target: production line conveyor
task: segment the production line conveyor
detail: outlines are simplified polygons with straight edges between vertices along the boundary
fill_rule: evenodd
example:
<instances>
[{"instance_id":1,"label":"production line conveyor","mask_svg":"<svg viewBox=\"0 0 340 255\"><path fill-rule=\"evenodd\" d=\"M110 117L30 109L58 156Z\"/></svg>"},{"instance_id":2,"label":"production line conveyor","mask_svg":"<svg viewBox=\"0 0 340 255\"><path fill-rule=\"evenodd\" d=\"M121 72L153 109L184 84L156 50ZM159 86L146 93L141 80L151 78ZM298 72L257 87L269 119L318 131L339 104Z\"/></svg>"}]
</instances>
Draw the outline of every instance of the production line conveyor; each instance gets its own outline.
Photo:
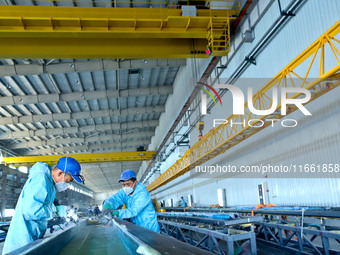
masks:
<instances>
[{"instance_id":1,"label":"production line conveyor","mask_svg":"<svg viewBox=\"0 0 340 255\"><path fill-rule=\"evenodd\" d=\"M174 254L193 255L211 255L211 253L179 241L175 239L149 230L136 225L129 222L120 220L115 218L112 222L111 226L95 225L87 225L84 221L57 234L49 237L37 240L32 243L10 253L8 255L67 255L71 254L74 255L93 255L98 254L103 255L108 254L131 255L137 254L154 255L165 254L170 255Z\"/></svg>"}]
</instances>

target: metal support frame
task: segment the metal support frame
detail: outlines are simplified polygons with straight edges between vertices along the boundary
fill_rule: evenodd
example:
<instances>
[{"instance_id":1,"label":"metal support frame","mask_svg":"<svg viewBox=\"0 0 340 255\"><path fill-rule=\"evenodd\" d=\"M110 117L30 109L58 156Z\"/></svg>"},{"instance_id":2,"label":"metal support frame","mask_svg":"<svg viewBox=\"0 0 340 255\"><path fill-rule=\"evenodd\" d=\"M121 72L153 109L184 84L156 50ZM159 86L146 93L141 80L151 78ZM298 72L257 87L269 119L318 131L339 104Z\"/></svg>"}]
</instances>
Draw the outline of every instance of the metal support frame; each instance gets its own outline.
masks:
<instances>
[{"instance_id":1,"label":"metal support frame","mask_svg":"<svg viewBox=\"0 0 340 255\"><path fill-rule=\"evenodd\" d=\"M150 139L145 139L141 140L135 140L123 142L116 142L112 141L112 140L107 143L102 143L94 145L83 145L83 144L72 146L68 146L56 148L50 148L36 149L29 151L25 152L22 156L45 155L43 154L52 153L60 153L65 154L70 153L74 151L76 152L85 151L92 151L94 152L99 150L106 151L104 150L109 151L108 150L112 152L117 148L134 148L134 149L138 146L146 146L150 143Z\"/></svg>"},{"instance_id":2,"label":"metal support frame","mask_svg":"<svg viewBox=\"0 0 340 255\"><path fill-rule=\"evenodd\" d=\"M256 59L252 57L246 56L245 58L245 62L246 61L251 64L256 65Z\"/></svg>"},{"instance_id":3,"label":"metal support frame","mask_svg":"<svg viewBox=\"0 0 340 255\"><path fill-rule=\"evenodd\" d=\"M15 138L17 139L22 138L29 137L31 138L35 136L55 136L60 135L73 134L87 132L102 132L108 130L119 130L122 132L129 129L140 128L140 129L149 128L153 128L159 125L159 120L148 120L146 121L138 121L122 123L114 123L104 124L92 125L77 127L67 127L48 129L49 128L35 130L11 131L4 132L0 134L0 140Z\"/></svg>"},{"instance_id":4,"label":"metal support frame","mask_svg":"<svg viewBox=\"0 0 340 255\"><path fill-rule=\"evenodd\" d=\"M150 138L154 135L154 131L146 131L142 132L136 132L128 134L119 135L115 134L111 134L107 135L99 133L92 136L87 137L65 138L61 141L58 139L54 139L34 141L34 140L30 141L26 141L18 143L14 143L7 146L10 149L34 148L41 146L50 146L62 144L67 144L78 143L82 145L91 142L108 142L112 141L116 142L121 141L121 142L132 141L136 141L136 143L141 140L152 139Z\"/></svg>"},{"instance_id":5,"label":"metal support frame","mask_svg":"<svg viewBox=\"0 0 340 255\"><path fill-rule=\"evenodd\" d=\"M339 254L340 248L340 212L336 210L307 210L302 212L301 210L262 210L221 208L217 209L205 208L188 208L187 212L234 213L244 216L253 215L264 217L265 222L259 221L255 222L257 241L262 243L294 253L305 254ZM168 211L183 211L183 209L175 208L164 208Z\"/></svg>"},{"instance_id":6,"label":"metal support frame","mask_svg":"<svg viewBox=\"0 0 340 255\"><path fill-rule=\"evenodd\" d=\"M243 216L248 216L252 214L255 215L278 215L302 217L302 214L301 210L282 210L256 209L258 210L252 209L248 209L226 208L221 208L199 207L194 208L190 208L186 209L186 212L199 212L222 213L237 213ZM304 217L313 217L320 218L318 217L333 218L340 219L340 211L334 210L323 210L308 210L304 211ZM177 208L165 207L167 212L172 211L177 211L182 212L185 210L182 208Z\"/></svg>"},{"instance_id":7,"label":"metal support frame","mask_svg":"<svg viewBox=\"0 0 340 255\"><path fill-rule=\"evenodd\" d=\"M283 10L282 9L280 0L278 0L279 9L281 14L281 15L288 16L295 16L295 14L291 12L288 12L288 13Z\"/></svg>"},{"instance_id":8,"label":"metal support frame","mask_svg":"<svg viewBox=\"0 0 340 255\"><path fill-rule=\"evenodd\" d=\"M327 254L325 255L334 254L338 254L339 251L333 250L330 247L330 239L334 239L338 243L340 243L340 234L335 232L327 231L323 229L319 230L281 224L274 224L270 223L258 222L259 228L256 232L257 240L271 246L277 247L288 251L300 254ZM321 245L314 242L317 237L321 237Z\"/></svg>"},{"instance_id":9,"label":"metal support frame","mask_svg":"<svg viewBox=\"0 0 340 255\"><path fill-rule=\"evenodd\" d=\"M229 18L227 17L218 17L220 18L211 17L210 23L208 29L208 48L217 55L218 52L220 56L224 56L222 54L230 51L230 25Z\"/></svg>"},{"instance_id":10,"label":"metal support frame","mask_svg":"<svg viewBox=\"0 0 340 255\"><path fill-rule=\"evenodd\" d=\"M77 159L79 163L98 163L111 162L134 161L140 161L151 160L153 155L154 155L155 151L141 151L137 152L127 152L105 153L79 154L72 155L73 158ZM12 165L16 167L21 166L31 166L38 162L45 162L50 165L55 165L61 157L69 155L49 155L47 156L38 156L16 157L11 157L3 158L2 164L8 165Z\"/></svg>"},{"instance_id":11,"label":"metal support frame","mask_svg":"<svg viewBox=\"0 0 340 255\"><path fill-rule=\"evenodd\" d=\"M255 233L253 232L247 232L245 231L242 233L231 235L225 233L202 228L162 220L158 220L160 225L161 233L166 235L171 236L188 244L207 250L216 254L220 254L222 255L226 254L224 250L227 248L227 254L234 254L234 243L238 246L237 241L250 240L251 254L253 255L257 254L256 246Z\"/></svg>"},{"instance_id":12,"label":"metal support frame","mask_svg":"<svg viewBox=\"0 0 340 255\"><path fill-rule=\"evenodd\" d=\"M176 215L158 214L158 219L169 221L173 221L182 220L186 222L187 223L195 224L196 223L202 223L209 224L209 226L217 226L221 227L232 226L242 224L246 224L258 222L263 221L263 217L259 215L255 216L243 217L237 217L234 219L227 220L225 219L218 219L207 217L188 216L180 215Z\"/></svg>"},{"instance_id":13,"label":"metal support frame","mask_svg":"<svg viewBox=\"0 0 340 255\"><path fill-rule=\"evenodd\" d=\"M142 60L138 59L134 59L119 61L114 60L110 59L102 59L100 60L78 61L74 60L71 62L66 63L36 64L24 64L2 65L0 67L0 76L32 75L53 74L63 73L82 72L86 72L118 70L127 70L145 68L170 67L186 66L186 59L144 59Z\"/></svg>"},{"instance_id":14,"label":"metal support frame","mask_svg":"<svg viewBox=\"0 0 340 255\"><path fill-rule=\"evenodd\" d=\"M122 110L116 109L92 111L85 111L74 113L65 113L43 114L35 114L23 116L16 117L10 116L12 117L1 117L0 121L0 125L23 124L35 123L39 122L43 122L67 120L73 119L74 120L88 118L95 118L115 116L119 115L120 116L126 116L134 114L157 113L162 113L165 111L165 107L162 105L158 106L148 107L137 107L124 109ZM17 105L15 102L11 105Z\"/></svg>"},{"instance_id":15,"label":"metal support frame","mask_svg":"<svg viewBox=\"0 0 340 255\"><path fill-rule=\"evenodd\" d=\"M86 100L91 100L111 98L123 98L144 96L153 95L168 95L173 93L173 85L166 85L164 86L160 86L144 88L137 88L122 90L117 90L87 91L76 92L66 93L64 94L60 93L32 95L6 96L1 97L0 106L21 105L45 103L56 103L61 101L64 102L72 102ZM98 112L91 112L96 115L93 117L97 117L107 116L107 114L117 114L114 112L107 112L103 111L102 113ZM30 116L25 118L28 118L31 122L31 118L35 118L38 120L43 118L43 116L37 117L32 117ZM73 113L75 116L82 113ZM62 117L59 115L55 115L55 117ZM140 111L144 110L142 107ZM88 115L92 113L87 113ZM68 113L64 113L65 115Z\"/></svg>"}]
</instances>

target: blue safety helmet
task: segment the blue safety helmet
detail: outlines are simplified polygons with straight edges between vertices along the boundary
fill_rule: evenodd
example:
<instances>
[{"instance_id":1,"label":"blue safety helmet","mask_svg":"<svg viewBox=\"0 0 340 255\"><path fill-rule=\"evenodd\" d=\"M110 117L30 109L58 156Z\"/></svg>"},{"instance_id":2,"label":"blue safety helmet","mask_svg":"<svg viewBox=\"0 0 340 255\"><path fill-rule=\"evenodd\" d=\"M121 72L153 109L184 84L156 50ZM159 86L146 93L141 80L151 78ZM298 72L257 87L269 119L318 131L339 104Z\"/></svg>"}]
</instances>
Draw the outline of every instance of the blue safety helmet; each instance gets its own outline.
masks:
<instances>
[{"instance_id":1,"label":"blue safety helmet","mask_svg":"<svg viewBox=\"0 0 340 255\"><path fill-rule=\"evenodd\" d=\"M131 179L132 178L136 178L136 173L132 170L126 170L122 172L121 177L118 182L126 181Z\"/></svg>"},{"instance_id":2,"label":"blue safety helmet","mask_svg":"<svg viewBox=\"0 0 340 255\"><path fill-rule=\"evenodd\" d=\"M77 160L71 157L65 156L67 157L64 157L60 158L56 166L59 169L72 176L75 181L79 183L84 183L84 177L80 175L81 169L81 167Z\"/></svg>"}]
</instances>

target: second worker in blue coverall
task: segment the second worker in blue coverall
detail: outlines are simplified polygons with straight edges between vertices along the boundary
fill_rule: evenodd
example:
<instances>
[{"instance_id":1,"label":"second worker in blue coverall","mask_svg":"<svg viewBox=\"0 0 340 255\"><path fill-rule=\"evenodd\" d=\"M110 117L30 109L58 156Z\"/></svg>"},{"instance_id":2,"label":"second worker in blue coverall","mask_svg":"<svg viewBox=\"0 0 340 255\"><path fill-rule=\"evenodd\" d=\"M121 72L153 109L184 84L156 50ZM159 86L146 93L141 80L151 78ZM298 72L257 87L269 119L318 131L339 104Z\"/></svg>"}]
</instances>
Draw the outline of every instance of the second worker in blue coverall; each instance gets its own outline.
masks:
<instances>
[{"instance_id":1,"label":"second worker in blue coverall","mask_svg":"<svg viewBox=\"0 0 340 255\"><path fill-rule=\"evenodd\" d=\"M160 231L156 213L151 200L151 197L145 186L136 180L136 173L132 170L125 170L121 175L119 182L122 183L122 188L117 193L106 200L103 207L103 212L110 210L114 210L111 215L115 215L121 219L131 219L132 222L140 226L154 231L159 233ZM115 210L120 206L124 204L126 205L126 209Z\"/></svg>"},{"instance_id":2,"label":"second worker in blue coverall","mask_svg":"<svg viewBox=\"0 0 340 255\"><path fill-rule=\"evenodd\" d=\"M186 205L183 195L181 198L181 202L180 203L181 207L185 208L186 206Z\"/></svg>"}]
</instances>

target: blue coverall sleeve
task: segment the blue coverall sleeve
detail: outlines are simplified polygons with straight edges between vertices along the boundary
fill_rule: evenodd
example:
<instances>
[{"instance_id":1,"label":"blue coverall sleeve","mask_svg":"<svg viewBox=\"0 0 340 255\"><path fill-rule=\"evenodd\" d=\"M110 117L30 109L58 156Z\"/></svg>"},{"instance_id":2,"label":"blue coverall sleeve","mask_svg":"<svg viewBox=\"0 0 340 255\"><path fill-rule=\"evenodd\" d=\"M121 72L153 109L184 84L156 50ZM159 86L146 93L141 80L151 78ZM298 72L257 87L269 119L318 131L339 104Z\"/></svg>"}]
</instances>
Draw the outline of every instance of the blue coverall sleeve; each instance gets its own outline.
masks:
<instances>
[{"instance_id":1,"label":"blue coverall sleeve","mask_svg":"<svg viewBox=\"0 0 340 255\"><path fill-rule=\"evenodd\" d=\"M112 210L116 210L117 208L125 203L124 196L126 196L123 190L121 188L117 193L112 196L105 201L104 205L110 205L110 206Z\"/></svg>"},{"instance_id":2,"label":"blue coverall sleeve","mask_svg":"<svg viewBox=\"0 0 340 255\"><path fill-rule=\"evenodd\" d=\"M134 199L130 207L131 208L123 209L119 210L119 215L117 216L121 219L124 219L131 218L136 216L147 206L150 199L149 194L146 192L141 192L136 199Z\"/></svg>"},{"instance_id":3,"label":"blue coverall sleeve","mask_svg":"<svg viewBox=\"0 0 340 255\"><path fill-rule=\"evenodd\" d=\"M33 177L29 182L25 188L25 190L22 196L22 213L25 219L29 221L32 220L44 220L49 219L51 214L50 209L50 205L46 202L48 194L48 187L50 181L46 175L41 174Z\"/></svg>"}]
</instances>

